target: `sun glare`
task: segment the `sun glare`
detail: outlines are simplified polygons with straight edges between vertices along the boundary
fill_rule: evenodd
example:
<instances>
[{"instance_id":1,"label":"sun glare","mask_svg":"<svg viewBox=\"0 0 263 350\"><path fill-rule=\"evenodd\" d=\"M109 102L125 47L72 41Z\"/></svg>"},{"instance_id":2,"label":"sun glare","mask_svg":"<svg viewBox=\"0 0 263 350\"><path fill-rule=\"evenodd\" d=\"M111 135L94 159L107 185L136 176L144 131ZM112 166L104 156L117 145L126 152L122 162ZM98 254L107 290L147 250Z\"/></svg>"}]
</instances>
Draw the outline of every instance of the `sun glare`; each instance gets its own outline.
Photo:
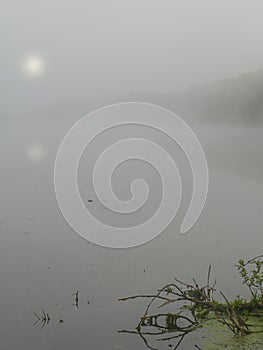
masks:
<instances>
[{"instance_id":1,"label":"sun glare","mask_svg":"<svg viewBox=\"0 0 263 350\"><path fill-rule=\"evenodd\" d=\"M44 73L45 65L43 60L41 57L33 55L32 55L25 58L23 64L23 68L25 73L31 76L39 76Z\"/></svg>"}]
</instances>

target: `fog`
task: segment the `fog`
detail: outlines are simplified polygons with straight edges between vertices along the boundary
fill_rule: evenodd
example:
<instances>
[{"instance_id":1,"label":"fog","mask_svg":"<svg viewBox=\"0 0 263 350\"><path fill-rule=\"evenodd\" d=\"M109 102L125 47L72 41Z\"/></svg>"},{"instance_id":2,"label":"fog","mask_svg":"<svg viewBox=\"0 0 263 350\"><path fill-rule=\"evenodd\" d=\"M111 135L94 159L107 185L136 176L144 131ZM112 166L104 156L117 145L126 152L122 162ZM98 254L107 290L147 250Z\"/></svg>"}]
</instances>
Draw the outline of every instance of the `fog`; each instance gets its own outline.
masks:
<instances>
[{"instance_id":1,"label":"fog","mask_svg":"<svg viewBox=\"0 0 263 350\"><path fill-rule=\"evenodd\" d=\"M207 266L211 264L218 287L230 298L239 294L243 297L249 296L233 267L240 257L247 258L262 254L263 142L263 76L262 72L263 48L261 43L263 0L170 0L131 0L95 1L66 0L26 1L12 0L0 4L1 41L0 70L1 81L0 144L1 173L0 197L0 348L18 350L41 349L89 349L144 350L146 345L137 337L118 334L119 329L133 329L137 326L144 302L120 304L117 298L133 294L150 293L178 277L186 281L206 279ZM112 211L105 208L96 196L92 175L95 162L106 147L118 138L139 137L153 140L165 149L178 165L183 185L183 200L177 216L161 235L147 244L131 249L107 249L84 240L71 229L59 210L54 189L54 165L59 145L73 123L88 113L105 105L125 101L141 101L163 106L176 113L188 122L200 141L206 154L210 176L208 198L202 215L188 234L180 235L179 230L191 197L193 182L190 166L180 147L158 130L136 126L122 126L100 136L82 155L78 177L79 187L83 200L94 216L107 223L123 227L144 221L156 211L162 196L162 178L150 165L134 160L119 167L113 176L113 188L117 196L123 199L129 198L131 181L140 177L145 178L149 186L149 200L137 217L126 215L112 216ZM179 350L192 349L196 343L203 349L202 340L190 336ZM35 317L42 309L49 313L52 321L44 327ZM79 290L79 306L74 305L74 294ZM167 349L166 343L158 346L158 350Z\"/></svg>"},{"instance_id":2,"label":"fog","mask_svg":"<svg viewBox=\"0 0 263 350\"><path fill-rule=\"evenodd\" d=\"M79 1L58 1L48 0L43 2L11 0L1 3L0 18L1 27L0 36L2 45L0 61L1 81L1 117L9 118L41 118L49 118L52 109L52 118L63 118L63 114L70 109L70 116L77 119L91 109L91 101L95 107L125 99L146 94L155 99L154 94L173 94L194 85L236 76L248 71L255 71L262 67L263 49L259 38L263 28L262 18L263 3L259 0L223 0L219 1L201 0L149 0ZM35 55L41 58L45 65L45 71L39 76L33 76L22 69L23 62L29 55ZM80 104L84 107L78 110L75 106Z\"/></svg>"}]
</instances>

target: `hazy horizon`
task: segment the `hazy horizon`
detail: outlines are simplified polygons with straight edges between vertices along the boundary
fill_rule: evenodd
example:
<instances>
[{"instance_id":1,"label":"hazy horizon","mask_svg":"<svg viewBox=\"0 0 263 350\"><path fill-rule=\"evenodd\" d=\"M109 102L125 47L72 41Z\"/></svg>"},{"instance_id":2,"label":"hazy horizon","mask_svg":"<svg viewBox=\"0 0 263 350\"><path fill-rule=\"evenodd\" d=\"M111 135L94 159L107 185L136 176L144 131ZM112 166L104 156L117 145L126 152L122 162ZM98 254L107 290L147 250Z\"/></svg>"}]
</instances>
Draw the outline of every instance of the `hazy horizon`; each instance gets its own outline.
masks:
<instances>
[{"instance_id":1,"label":"hazy horizon","mask_svg":"<svg viewBox=\"0 0 263 350\"><path fill-rule=\"evenodd\" d=\"M57 103L65 103L72 101L108 99L110 104L117 97L143 92L171 94L182 91L190 86L235 76L262 68L263 56L263 48L259 41L259 36L263 29L262 17L263 3L259 1L250 2L243 0L212 2L207 0L139 1L74 1L74 7L70 1L46 1L40 4L30 0L22 2L16 0L2 3L0 12L2 29L0 36L4 45L0 59L2 100L1 114L10 115L25 115L35 110L40 110ZM33 76L21 69L22 62L31 55L35 55L43 61L45 69L40 76Z\"/></svg>"}]
</instances>

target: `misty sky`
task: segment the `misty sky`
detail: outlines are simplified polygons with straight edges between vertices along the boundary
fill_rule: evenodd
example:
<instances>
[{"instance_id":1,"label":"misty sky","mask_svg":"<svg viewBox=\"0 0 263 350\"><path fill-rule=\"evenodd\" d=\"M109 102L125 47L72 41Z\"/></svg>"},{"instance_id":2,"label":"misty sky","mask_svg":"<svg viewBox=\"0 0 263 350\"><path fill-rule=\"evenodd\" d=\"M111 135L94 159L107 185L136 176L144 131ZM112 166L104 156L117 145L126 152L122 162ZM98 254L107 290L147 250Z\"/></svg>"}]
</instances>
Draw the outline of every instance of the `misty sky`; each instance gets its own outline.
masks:
<instances>
[{"instance_id":1,"label":"misty sky","mask_svg":"<svg viewBox=\"0 0 263 350\"><path fill-rule=\"evenodd\" d=\"M142 92L175 92L183 89L190 85L235 75L245 72L262 68L263 56L262 34L263 30L263 0L103 0L70 0L11 0L1 2L0 9L1 37L1 113L9 115L18 114L20 110L29 111L35 108L43 108L57 102L61 103L99 97ZM45 71L38 77L33 77L21 68L22 63L26 56L33 54L41 58L45 65Z\"/></svg>"}]
</instances>

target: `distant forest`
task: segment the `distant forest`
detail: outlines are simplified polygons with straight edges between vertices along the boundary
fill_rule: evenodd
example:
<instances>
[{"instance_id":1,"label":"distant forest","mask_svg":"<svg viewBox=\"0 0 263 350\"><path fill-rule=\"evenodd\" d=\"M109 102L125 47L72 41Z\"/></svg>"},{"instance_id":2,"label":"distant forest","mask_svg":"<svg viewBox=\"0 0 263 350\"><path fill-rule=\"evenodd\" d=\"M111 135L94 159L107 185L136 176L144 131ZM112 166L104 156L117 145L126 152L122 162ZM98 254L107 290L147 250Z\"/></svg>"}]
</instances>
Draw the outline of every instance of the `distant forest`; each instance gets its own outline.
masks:
<instances>
[{"instance_id":1,"label":"distant forest","mask_svg":"<svg viewBox=\"0 0 263 350\"><path fill-rule=\"evenodd\" d=\"M263 125L263 69L257 71L243 74L237 77L225 79L201 85L197 85L190 88L183 92L175 94L139 94L129 100L138 100L158 104L171 110L186 120L201 119L212 124L219 123L224 123L236 125L243 124L252 126Z\"/></svg>"},{"instance_id":2,"label":"distant forest","mask_svg":"<svg viewBox=\"0 0 263 350\"><path fill-rule=\"evenodd\" d=\"M236 125L243 124L252 126L263 125L263 70L247 73L237 77L217 81L201 85L197 85L190 88L183 92L175 94L161 94L145 95L143 100L163 106L173 111L186 120L202 119L205 121L213 124L218 123L224 123Z\"/></svg>"},{"instance_id":3,"label":"distant forest","mask_svg":"<svg viewBox=\"0 0 263 350\"><path fill-rule=\"evenodd\" d=\"M221 80L209 84L192 87L182 94L178 94L175 98L175 106L177 105L179 113L187 114L190 116L195 117L193 116L204 118L213 122L217 122L242 123L254 125L263 124L263 70L244 74L235 78Z\"/></svg>"}]
</instances>

